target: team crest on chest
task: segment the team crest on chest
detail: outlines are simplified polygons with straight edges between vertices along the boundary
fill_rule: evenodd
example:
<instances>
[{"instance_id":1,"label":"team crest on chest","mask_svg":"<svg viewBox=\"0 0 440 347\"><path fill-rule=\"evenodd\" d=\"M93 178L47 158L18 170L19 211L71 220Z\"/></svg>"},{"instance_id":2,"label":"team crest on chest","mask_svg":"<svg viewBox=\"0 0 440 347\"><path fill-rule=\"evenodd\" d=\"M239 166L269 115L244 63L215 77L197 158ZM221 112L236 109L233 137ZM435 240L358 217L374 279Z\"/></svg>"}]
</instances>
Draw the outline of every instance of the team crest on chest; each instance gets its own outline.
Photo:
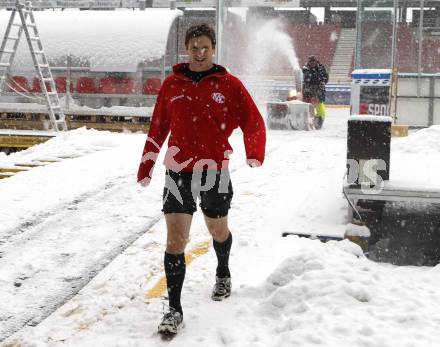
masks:
<instances>
[{"instance_id":1,"label":"team crest on chest","mask_svg":"<svg viewBox=\"0 0 440 347\"><path fill-rule=\"evenodd\" d=\"M182 94L180 95L179 95L171 97L170 101L171 103L175 101L184 97L184 95Z\"/></svg>"},{"instance_id":2,"label":"team crest on chest","mask_svg":"<svg viewBox=\"0 0 440 347\"><path fill-rule=\"evenodd\" d=\"M215 102L216 102L220 104L223 104L225 101L225 97L222 93L216 92L215 92L211 94L212 98Z\"/></svg>"}]
</instances>

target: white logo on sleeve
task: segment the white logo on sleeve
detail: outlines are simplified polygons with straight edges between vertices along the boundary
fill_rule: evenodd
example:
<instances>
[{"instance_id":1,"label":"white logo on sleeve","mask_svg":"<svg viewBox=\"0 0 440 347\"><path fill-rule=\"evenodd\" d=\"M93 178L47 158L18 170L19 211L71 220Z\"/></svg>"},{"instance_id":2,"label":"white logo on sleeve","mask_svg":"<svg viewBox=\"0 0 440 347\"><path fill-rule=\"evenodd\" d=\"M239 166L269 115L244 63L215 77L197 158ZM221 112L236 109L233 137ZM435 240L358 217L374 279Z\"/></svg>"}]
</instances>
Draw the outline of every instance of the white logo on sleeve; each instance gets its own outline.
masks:
<instances>
[{"instance_id":1,"label":"white logo on sleeve","mask_svg":"<svg viewBox=\"0 0 440 347\"><path fill-rule=\"evenodd\" d=\"M213 93L212 94L212 99L216 102L220 104L223 104L225 101L225 96L221 93L215 92Z\"/></svg>"}]
</instances>

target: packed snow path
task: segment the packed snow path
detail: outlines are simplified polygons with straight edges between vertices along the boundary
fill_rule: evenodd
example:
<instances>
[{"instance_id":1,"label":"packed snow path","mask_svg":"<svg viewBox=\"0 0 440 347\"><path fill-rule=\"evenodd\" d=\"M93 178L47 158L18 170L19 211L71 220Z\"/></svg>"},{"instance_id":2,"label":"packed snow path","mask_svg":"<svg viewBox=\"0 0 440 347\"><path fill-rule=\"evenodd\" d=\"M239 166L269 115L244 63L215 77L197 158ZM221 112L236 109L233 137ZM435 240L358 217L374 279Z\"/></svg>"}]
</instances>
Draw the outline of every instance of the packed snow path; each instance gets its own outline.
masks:
<instances>
[{"instance_id":1,"label":"packed snow path","mask_svg":"<svg viewBox=\"0 0 440 347\"><path fill-rule=\"evenodd\" d=\"M26 325L35 325L75 294L117 255L141 235L149 230L163 216L160 212L163 166L157 165L153 184L146 190L135 184L135 174L145 135L111 134L80 129L24 152L1 158L5 162L11 164L15 161L23 161L58 155L83 155L79 157L32 170L0 182L0 192L4 198L1 209L2 223L0 230L0 266L2 270L0 295L4 304L0 313L0 341ZM282 154L291 141L301 141L291 132L273 133L279 140L268 143L267 154L270 159L274 151L282 152L276 160L299 160L297 167L307 171L310 149L296 155L305 155L305 159L283 158ZM234 147L238 147L233 159L232 171L243 170L244 155L241 143L241 133L233 137ZM289 181L288 185L303 184ZM253 190L259 191L260 182ZM159 248L156 252L161 254L163 250Z\"/></svg>"},{"instance_id":2,"label":"packed snow path","mask_svg":"<svg viewBox=\"0 0 440 347\"><path fill-rule=\"evenodd\" d=\"M3 303L0 313L0 341L26 324L35 325L76 293L108 263L142 234L162 216L157 212L149 216L132 214L132 205L137 187L133 185L133 165L123 169L124 164L118 157L116 163L111 164L121 147L110 140L111 134L101 135L95 131L88 135L83 129L73 134L66 134L36 148L2 159L12 161L14 156L21 162L35 158L50 157L56 155L83 155L83 157L68 160L33 170L1 182L0 191L3 198L1 203L0 252L1 283L0 294ZM107 175L100 171L120 165L119 169ZM101 160L103 164L100 168L92 166ZM133 189L123 189L129 186Z\"/></svg>"},{"instance_id":3,"label":"packed snow path","mask_svg":"<svg viewBox=\"0 0 440 347\"><path fill-rule=\"evenodd\" d=\"M232 159L234 198L229 220L234 239L231 259L233 294L226 302L216 303L209 299L214 277L216 259L212 250L195 260L188 268L183 294L186 329L168 345L179 346L394 346L438 346L440 342L439 291L440 278L438 268L397 267L375 263L363 258L359 248L347 241L324 244L294 237L280 238L282 231L343 233L347 206L341 194L346 152L346 110L332 110L321 132L269 132L268 155L263 168L251 169L245 166L240 133L231 138L236 151ZM1 206L1 233L5 238L3 257L9 256L8 267L0 275L2 305L17 317L35 308L33 317L50 312L72 295L63 293L66 278L84 275L89 278L95 267L109 261L111 251L143 234L74 297L36 327L27 326L6 340L6 344L13 343L24 346L164 346L155 333L162 311L161 298L146 298L146 293L162 278L162 264L165 236L164 218L155 219L160 213L164 171L161 165L156 168L151 186L145 189L135 184L135 174L145 135L96 133L80 130L46 144L57 148L38 147L28 156L75 150L85 156L33 170L0 182ZM209 238L199 211L195 215L188 250ZM59 293L57 304L37 303L31 301L46 297L47 283L51 283ZM408 160L408 151L395 154L395 168ZM18 288L14 284L23 272L29 277ZM27 290L32 299L15 295L19 290ZM20 225L26 227L22 238L14 233ZM430 162L438 160L438 149L431 153ZM65 266L61 260L65 253L70 254ZM35 226L27 226L27 220L36 220ZM420 151L411 154L421 160ZM52 306L46 310L37 308L45 305ZM105 149L96 153L91 149Z\"/></svg>"}]
</instances>

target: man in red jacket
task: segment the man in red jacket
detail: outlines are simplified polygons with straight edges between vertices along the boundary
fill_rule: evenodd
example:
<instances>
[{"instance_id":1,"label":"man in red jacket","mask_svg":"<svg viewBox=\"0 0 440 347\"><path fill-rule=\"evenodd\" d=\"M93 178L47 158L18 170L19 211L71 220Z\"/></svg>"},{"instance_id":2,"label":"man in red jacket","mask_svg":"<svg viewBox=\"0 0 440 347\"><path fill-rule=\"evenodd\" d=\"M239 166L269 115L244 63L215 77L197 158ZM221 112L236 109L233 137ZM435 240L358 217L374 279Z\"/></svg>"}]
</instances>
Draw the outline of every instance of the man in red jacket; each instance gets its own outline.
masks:
<instances>
[{"instance_id":1,"label":"man in red jacket","mask_svg":"<svg viewBox=\"0 0 440 347\"><path fill-rule=\"evenodd\" d=\"M232 236L228 227L228 212L233 194L228 168L229 155L233 152L228 139L235 128L240 127L243 131L247 162L252 167L261 166L264 160L266 138L264 121L251 97L239 79L228 73L225 68L212 62L216 42L215 33L207 24L200 24L187 29L185 43L190 62L173 66L173 73L165 79L158 95L142 157L138 173L138 182L147 187L151 180L153 168L161 147L169 133L168 148L164 162L167 169L165 182L163 207L167 228L167 242L164 259L164 267L166 276L170 310L164 316L158 328L159 333L168 335L177 333L183 325L183 313L180 298L185 275L185 262L184 251L188 239L193 214L197 209L196 202L199 197L207 228L213 238L213 244L217 257L216 282L211 296L213 300L223 300L231 295L231 276L228 265Z\"/></svg>"}]
</instances>

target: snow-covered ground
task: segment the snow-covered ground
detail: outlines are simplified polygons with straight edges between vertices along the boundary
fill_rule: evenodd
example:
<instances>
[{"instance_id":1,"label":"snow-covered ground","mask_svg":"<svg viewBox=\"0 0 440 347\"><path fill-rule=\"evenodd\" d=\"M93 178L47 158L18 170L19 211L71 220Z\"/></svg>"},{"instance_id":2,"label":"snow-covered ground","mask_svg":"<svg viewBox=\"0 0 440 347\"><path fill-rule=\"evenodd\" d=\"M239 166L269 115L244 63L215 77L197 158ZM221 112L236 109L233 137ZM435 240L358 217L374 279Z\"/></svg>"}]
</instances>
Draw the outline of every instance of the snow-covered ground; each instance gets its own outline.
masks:
<instances>
[{"instance_id":1,"label":"snow-covered ground","mask_svg":"<svg viewBox=\"0 0 440 347\"><path fill-rule=\"evenodd\" d=\"M285 231L342 235L346 227L346 203L341 192L346 156L346 127L348 109L330 110L323 130L316 132L269 131L268 135L267 158L262 168L251 169L244 164L244 152L240 131L230 138L235 151L232 157L233 204L230 213L230 224L234 239L230 263L233 282L233 295L224 302L211 302L210 293L214 281L216 260L212 247L205 253L199 250L209 239L200 211L195 214L187 252L196 258L188 267L182 300L186 327L174 340L165 343L155 333L162 314L163 292L155 290L163 275L162 263L165 237L165 224L160 211L164 176L163 165L156 166L152 184L143 189L134 182L138 163L145 138L145 134L118 134L80 129L64 134L31 149L8 156L0 155L0 166L43 158L76 157L33 169L0 181L0 340L24 325L21 330L4 341L2 346L275 346L424 346L440 346L440 267L400 267L372 262L364 257L359 247L348 241L322 243L292 236L282 238L281 233ZM416 132L407 138L392 140L391 179L423 185L437 185L440 172L440 127L434 127ZM59 306L57 310L36 326L31 327Z\"/></svg>"}]
</instances>

